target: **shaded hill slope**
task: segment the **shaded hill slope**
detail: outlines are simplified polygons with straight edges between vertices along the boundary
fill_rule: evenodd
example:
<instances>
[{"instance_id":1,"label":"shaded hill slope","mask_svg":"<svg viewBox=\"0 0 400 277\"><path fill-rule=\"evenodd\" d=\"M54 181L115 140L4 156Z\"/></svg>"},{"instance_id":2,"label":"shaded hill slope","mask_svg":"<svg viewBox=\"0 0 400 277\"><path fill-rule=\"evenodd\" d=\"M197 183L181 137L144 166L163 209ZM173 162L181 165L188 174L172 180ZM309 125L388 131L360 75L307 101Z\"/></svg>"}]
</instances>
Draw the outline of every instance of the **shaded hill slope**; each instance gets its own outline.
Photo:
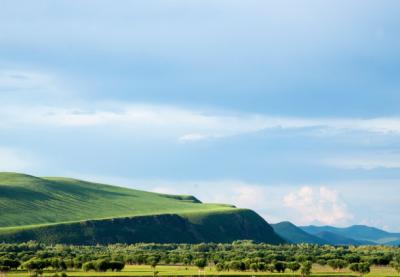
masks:
<instances>
[{"instance_id":1,"label":"shaded hill slope","mask_svg":"<svg viewBox=\"0 0 400 277\"><path fill-rule=\"evenodd\" d=\"M271 224L272 227L276 233L289 242L296 243L307 243L324 245L325 244L330 244L329 242L323 239L313 235L309 234L290 222L286 221L275 224Z\"/></svg>"},{"instance_id":2,"label":"shaded hill slope","mask_svg":"<svg viewBox=\"0 0 400 277\"><path fill-rule=\"evenodd\" d=\"M89 244L131 243L144 242L171 243L229 242L248 239L261 242L276 243L283 243L282 239L273 232L265 221L254 212L250 210L234 210L212 213L202 213L182 215L170 214L143 216L98 220L92 220L73 223L48 225L31 228L24 228L10 229L0 232L0 241L11 242L20 242L32 240L48 243Z\"/></svg>"},{"instance_id":3,"label":"shaded hill slope","mask_svg":"<svg viewBox=\"0 0 400 277\"><path fill-rule=\"evenodd\" d=\"M249 210L239 209L229 205L211 204L204 204L192 196L168 195L148 192L66 178L40 178L23 174L9 173L0 173L0 241L19 241L34 240L51 242L87 244L96 243L135 242L199 242L203 241L226 242L241 239L251 239L257 241L273 243L283 243L283 239L276 235L271 226L255 212Z\"/></svg>"}]
</instances>

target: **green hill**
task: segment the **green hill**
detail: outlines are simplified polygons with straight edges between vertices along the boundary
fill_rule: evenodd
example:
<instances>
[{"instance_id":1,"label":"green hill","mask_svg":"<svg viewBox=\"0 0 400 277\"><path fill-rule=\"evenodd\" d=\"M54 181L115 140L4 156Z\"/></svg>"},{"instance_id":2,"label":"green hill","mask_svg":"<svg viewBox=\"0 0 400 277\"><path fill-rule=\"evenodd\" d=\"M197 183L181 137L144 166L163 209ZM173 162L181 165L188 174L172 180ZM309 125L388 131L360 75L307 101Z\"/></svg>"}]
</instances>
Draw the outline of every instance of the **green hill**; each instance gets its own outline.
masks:
<instances>
[{"instance_id":1,"label":"green hill","mask_svg":"<svg viewBox=\"0 0 400 277\"><path fill-rule=\"evenodd\" d=\"M83 181L69 178L40 177L14 173L0 173L0 241L19 241L34 240L50 242L63 242L83 244L119 242L199 242L204 241L227 242L240 239L251 239L264 242L279 243L284 242L273 230L268 223L253 211L235 208L229 205L213 204L203 204L193 196L167 195Z\"/></svg>"},{"instance_id":2,"label":"green hill","mask_svg":"<svg viewBox=\"0 0 400 277\"><path fill-rule=\"evenodd\" d=\"M275 224L271 224L271 225L276 233L289 242L294 243L307 243L324 245L325 244L330 244L329 242L316 236L309 234L290 222L286 221Z\"/></svg>"}]
</instances>

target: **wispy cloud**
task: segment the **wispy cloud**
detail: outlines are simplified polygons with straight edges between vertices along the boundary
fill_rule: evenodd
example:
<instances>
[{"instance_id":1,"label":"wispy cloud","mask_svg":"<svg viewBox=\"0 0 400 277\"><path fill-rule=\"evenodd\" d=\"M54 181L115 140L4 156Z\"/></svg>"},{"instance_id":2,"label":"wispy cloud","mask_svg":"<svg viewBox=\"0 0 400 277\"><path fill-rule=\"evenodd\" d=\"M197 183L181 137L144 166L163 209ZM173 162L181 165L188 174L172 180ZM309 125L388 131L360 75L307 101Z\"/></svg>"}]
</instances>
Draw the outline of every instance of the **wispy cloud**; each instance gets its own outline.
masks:
<instances>
[{"instance_id":1,"label":"wispy cloud","mask_svg":"<svg viewBox=\"0 0 400 277\"><path fill-rule=\"evenodd\" d=\"M42 94L57 96L66 92L60 79L53 75L48 73L35 70L21 70L12 69L8 70L0 70L0 88L1 96L6 96L13 98L30 95L31 96L39 97L38 93Z\"/></svg>"},{"instance_id":2,"label":"wispy cloud","mask_svg":"<svg viewBox=\"0 0 400 277\"><path fill-rule=\"evenodd\" d=\"M186 134L180 137L179 136L179 141L184 142L190 142L202 140L210 138L218 138L218 136L213 136L195 133L190 133L192 134Z\"/></svg>"},{"instance_id":3,"label":"wispy cloud","mask_svg":"<svg viewBox=\"0 0 400 277\"><path fill-rule=\"evenodd\" d=\"M360 169L364 170L385 169L400 169L400 155L395 155L391 153L377 153L379 154L371 153L373 154L368 154L348 156L336 157L324 160L323 163L330 166L342 169L353 170Z\"/></svg>"},{"instance_id":4,"label":"wispy cloud","mask_svg":"<svg viewBox=\"0 0 400 277\"><path fill-rule=\"evenodd\" d=\"M400 118L396 117L364 118L315 118L280 116L275 116L266 114L242 113L235 111L194 109L180 106L129 102L104 102L98 101L90 102L75 98L72 102L68 100L60 103L59 96L66 92L70 97L73 91L66 89L63 81L49 73L29 70L2 70L0 74L0 97L5 100L0 111L0 128L12 126L16 128L30 126L49 128L82 128L103 128L107 131L111 128L118 128L127 132L132 132L136 135L153 135L161 137L168 136L182 142L194 142L209 139L214 139L252 133L270 129L286 130L301 129L308 133L316 135L336 135L347 132L369 132L383 134L400 134ZM20 102L21 93L30 101ZM39 105L37 101L32 99L38 99L46 104Z\"/></svg>"},{"instance_id":5,"label":"wispy cloud","mask_svg":"<svg viewBox=\"0 0 400 277\"><path fill-rule=\"evenodd\" d=\"M312 134L334 135L343 132L353 132L357 131L400 135L400 118L383 118L361 119L346 118L344 119L312 118L280 117L258 114L231 114L224 112L195 110L174 106L135 103L106 105L97 103L85 106L72 108L56 106L5 106L0 112L1 121L0 126L10 125L16 127L20 126L65 127L73 128L86 127L108 127L120 128L126 131L130 130L139 134L157 134L173 136L178 140L184 142L190 142L213 138L220 138L256 132L271 129L289 130L294 129L303 129Z\"/></svg>"}]
</instances>

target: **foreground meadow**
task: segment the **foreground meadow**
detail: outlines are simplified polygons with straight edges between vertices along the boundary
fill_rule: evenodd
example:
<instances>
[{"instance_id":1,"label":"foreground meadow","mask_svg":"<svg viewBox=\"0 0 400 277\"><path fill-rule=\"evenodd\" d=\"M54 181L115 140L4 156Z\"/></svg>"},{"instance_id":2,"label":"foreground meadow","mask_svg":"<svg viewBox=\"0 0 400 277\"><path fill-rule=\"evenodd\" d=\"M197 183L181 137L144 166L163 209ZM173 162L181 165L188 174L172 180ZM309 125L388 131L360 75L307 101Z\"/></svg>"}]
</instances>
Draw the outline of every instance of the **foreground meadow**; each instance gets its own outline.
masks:
<instances>
[{"instance_id":1,"label":"foreground meadow","mask_svg":"<svg viewBox=\"0 0 400 277\"><path fill-rule=\"evenodd\" d=\"M169 266L161 265L156 267L157 276L280 276L284 277L301 276L300 272L291 273L288 269L283 273L260 272L248 271L244 272L240 271L218 271L213 267L208 267L203 270L205 271L199 271L197 267L193 266ZM81 271L68 271L66 272L69 277L93 277L98 276L111 277L146 276L153 276L154 272L152 267L145 265L127 265L121 272L113 272L109 271L105 272L97 272L91 271L87 272ZM311 276L360 276L347 269L338 270L333 270L328 266L322 266L315 264L313 267ZM372 277L394 277L400 276L392 267L373 266L370 273L363 276ZM32 275L26 271L15 271L7 273L7 277L26 277ZM54 276L54 272L50 271L45 271L42 276Z\"/></svg>"}]
</instances>

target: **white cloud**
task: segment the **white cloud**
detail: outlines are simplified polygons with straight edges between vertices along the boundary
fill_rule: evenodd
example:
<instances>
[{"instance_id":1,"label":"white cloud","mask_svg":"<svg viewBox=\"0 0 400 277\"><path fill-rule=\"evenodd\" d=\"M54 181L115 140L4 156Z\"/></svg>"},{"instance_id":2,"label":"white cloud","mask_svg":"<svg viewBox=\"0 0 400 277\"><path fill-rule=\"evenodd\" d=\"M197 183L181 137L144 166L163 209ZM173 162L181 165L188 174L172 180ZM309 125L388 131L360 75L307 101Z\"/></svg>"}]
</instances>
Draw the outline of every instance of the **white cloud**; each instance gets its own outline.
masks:
<instances>
[{"instance_id":1,"label":"white cloud","mask_svg":"<svg viewBox=\"0 0 400 277\"><path fill-rule=\"evenodd\" d=\"M312 223L321 224L329 224L340 225L348 222L353 216L347 209L346 204L341 200L337 191L325 187L313 188L308 186L304 186L297 191L290 193L283 198L284 205L292 209L293 213L298 213L299 217L297 221L301 224L308 224Z\"/></svg>"},{"instance_id":2,"label":"white cloud","mask_svg":"<svg viewBox=\"0 0 400 277\"><path fill-rule=\"evenodd\" d=\"M238 207L259 210L264 210L271 201L271 191L264 185L251 183L235 180L222 180L206 181L202 180L192 181L177 181L155 180L125 180L120 178L100 177L89 177L88 179L117 184L122 184L127 187L136 188L147 190L160 193L175 194L186 194L193 195L207 203L219 203L232 204Z\"/></svg>"},{"instance_id":3,"label":"white cloud","mask_svg":"<svg viewBox=\"0 0 400 277\"><path fill-rule=\"evenodd\" d=\"M234 194L233 199L232 199L235 204L236 202L238 206L247 207L251 207L255 209L259 209L264 208L265 204L267 201L267 190L265 187L257 185L240 185L242 186L238 186L233 189Z\"/></svg>"},{"instance_id":4,"label":"white cloud","mask_svg":"<svg viewBox=\"0 0 400 277\"><path fill-rule=\"evenodd\" d=\"M283 210L281 200L282 195L286 190L286 188L279 188L275 186L269 186L241 181L235 180L194 181L176 181L172 182L152 180L152 181L146 180L130 182L128 186L132 187L132 184L141 184L141 188L155 192L171 194L185 194L194 195L203 202L208 203L215 203L232 204L239 208L246 208L254 210L270 222L276 222L289 219L287 215L282 213Z\"/></svg>"},{"instance_id":5,"label":"white cloud","mask_svg":"<svg viewBox=\"0 0 400 277\"><path fill-rule=\"evenodd\" d=\"M211 137L209 136L208 136L200 134L192 133L194 134L188 134L184 135L179 138L179 141L183 142L187 142L194 141L203 140ZM213 137L216 138L216 136Z\"/></svg>"},{"instance_id":6,"label":"white cloud","mask_svg":"<svg viewBox=\"0 0 400 277\"><path fill-rule=\"evenodd\" d=\"M342 226L347 226L351 224L366 224L380 228L384 228L391 231L399 231L396 221L398 215L397 211L399 206L398 195L398 188L399 180L351 181L345 181L341 183L313 184L304 187L296 184L264 184L235 180L200 180L186 181L150 179L133 179L120 177L80 175L71 172L63 175L83 179L150 191L171 194L186 194L193 195L205 203L224 203L236 205L237 207L254 209L269 222L274 223L287 220L299 225L310 224L330 224ZM375 221L382 214L387 215L381 220ZM384 201L386 205L379 205ZM345 203L342 197L346 199Z\"/></svg>"},{"instance_id":7,"label":"white cloud","mask_svg":"<svg viewBox=\"0 0 400 277\"><path fill-rule=\"evenodd\" d=\"M157 186L159 187L154 187L151 191L153 192L165 194L179 194L176 190L176 189L169 187Z\"/></svg>"}]
</instances>

